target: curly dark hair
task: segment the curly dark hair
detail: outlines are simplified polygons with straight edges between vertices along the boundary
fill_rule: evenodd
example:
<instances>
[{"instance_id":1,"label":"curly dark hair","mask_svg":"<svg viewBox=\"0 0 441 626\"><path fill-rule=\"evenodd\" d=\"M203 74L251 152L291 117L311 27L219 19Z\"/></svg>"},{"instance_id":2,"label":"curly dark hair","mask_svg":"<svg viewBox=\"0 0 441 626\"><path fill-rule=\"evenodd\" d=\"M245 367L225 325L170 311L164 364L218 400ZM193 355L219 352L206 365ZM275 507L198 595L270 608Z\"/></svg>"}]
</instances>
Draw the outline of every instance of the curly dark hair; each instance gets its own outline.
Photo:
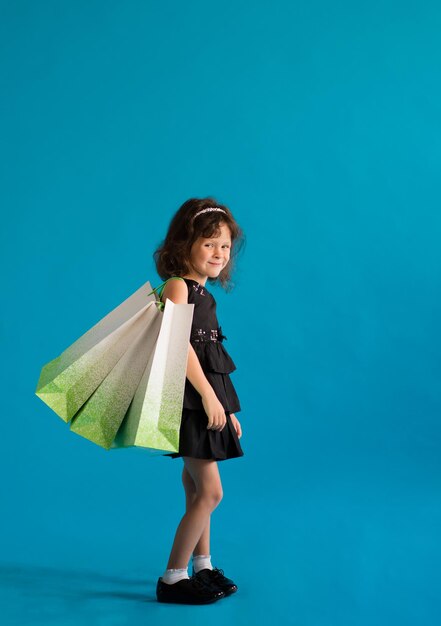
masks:
<instances>
[{"instance_id":1,"label":"curly dark hair","mask_svg":"<svg viewBox=\"0 0 441 626\"><path fill-rule=\"evenodd\" d=\"M190 254L193 243L200 237L208 238L220 236L220 223L227 225L231 233L231 246L229 262L216 278L208 277L207 279L210 284L220 284L226 291L230 291L233 285L232 277L235 261L245 242L245 235L227 206L219 203L212 196L200 199L192 198L183 203L171 219L165 239L154 252L153 256L159 276L164 280L174 276L183 276L190 272ZM209 207L217 207L226 211L208 211L193 218L197 212Z\"/></svg>"}]
</instances>

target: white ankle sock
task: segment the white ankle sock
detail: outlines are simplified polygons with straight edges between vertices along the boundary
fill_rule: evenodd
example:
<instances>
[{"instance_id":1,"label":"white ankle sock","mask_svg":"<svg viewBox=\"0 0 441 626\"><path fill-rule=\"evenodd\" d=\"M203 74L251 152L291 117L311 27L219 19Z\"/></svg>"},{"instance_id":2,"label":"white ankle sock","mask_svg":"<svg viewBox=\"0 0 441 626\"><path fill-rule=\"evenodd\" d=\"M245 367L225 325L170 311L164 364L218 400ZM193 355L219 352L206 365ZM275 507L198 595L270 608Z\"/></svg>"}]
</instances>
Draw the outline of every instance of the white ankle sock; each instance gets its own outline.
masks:
<instances>
[{"instance_id":1,"label":"white ankle sock","mask_svg":"<svg viewBox=\"0 0 441 626\"><path fill-rule=\"evenodd\" d=\"M167 568L165 572L162 577L162 581L168 584L174 584L180 580L189 578L188 572L188 568L187 568L168 569Z\"/></svg>"},{"instance_id":2,"label":"white ankle sock","mask_svg":"<svg viewBox=\"0 0 441 626\"><path fill-rule=\"evenodd\" d=\"M208 569L213 570L213 568L211 562L211 555L195 555L197 556L193 556L193 565L195 573L197 573L201 570L204 569Z\"/></svg>"}]
</instances>

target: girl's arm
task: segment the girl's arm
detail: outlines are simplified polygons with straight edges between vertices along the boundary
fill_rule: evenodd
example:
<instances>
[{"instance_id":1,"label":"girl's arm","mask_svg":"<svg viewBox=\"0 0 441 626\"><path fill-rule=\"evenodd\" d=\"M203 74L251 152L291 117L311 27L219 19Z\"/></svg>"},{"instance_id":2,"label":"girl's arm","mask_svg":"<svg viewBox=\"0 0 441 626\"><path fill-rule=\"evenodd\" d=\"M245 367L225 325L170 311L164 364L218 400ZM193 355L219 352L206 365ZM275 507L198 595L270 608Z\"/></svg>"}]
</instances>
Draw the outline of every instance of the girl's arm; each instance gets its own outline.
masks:
<instances>
[{"instance_id":1,"label":"girl's arm","mask_svg":"<svg viewBox=\"0 0 441 626\"><path fill-rule=\"evenodd\" d=\"M206 377L193 346L189 342L189 349L186 375L189 381L201 396L202 404L207 415L208 419L207 429L217 430L221 431L226 425L226 415L223 406L217 397L213 388ZM168 298L175 303L188 303L188 290L185 281L177 280L171 280L166 284L160 299L165 303L166 299Z\"/></svg>"}]
</instances>

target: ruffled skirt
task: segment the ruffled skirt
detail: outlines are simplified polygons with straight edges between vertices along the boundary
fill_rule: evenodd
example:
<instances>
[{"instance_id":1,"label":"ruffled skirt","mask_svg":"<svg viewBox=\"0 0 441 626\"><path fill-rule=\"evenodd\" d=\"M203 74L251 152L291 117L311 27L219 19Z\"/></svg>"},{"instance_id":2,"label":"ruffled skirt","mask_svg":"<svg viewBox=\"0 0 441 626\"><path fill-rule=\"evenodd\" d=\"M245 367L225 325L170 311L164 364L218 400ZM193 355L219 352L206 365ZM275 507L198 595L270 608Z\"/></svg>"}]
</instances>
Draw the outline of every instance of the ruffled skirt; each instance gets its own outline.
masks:
<instances>
[{"instance_id":1,"label":"ruffled skirt","mask_svg":"<svg viewBox=\"0 0 441 626\"><path fill-rule=\"evenodd\" d=\"M180 430L179 453L163 454L175 458L185 456L204 459L210 459L218 461L226 460L232 458L243 456L244 454L230 416L230 411L225 411L226 417L226 424L222 431L210 429L207 429L208 421L208 416L204 410L199 410L183 408Z\"/></svg>"}]
</instances>

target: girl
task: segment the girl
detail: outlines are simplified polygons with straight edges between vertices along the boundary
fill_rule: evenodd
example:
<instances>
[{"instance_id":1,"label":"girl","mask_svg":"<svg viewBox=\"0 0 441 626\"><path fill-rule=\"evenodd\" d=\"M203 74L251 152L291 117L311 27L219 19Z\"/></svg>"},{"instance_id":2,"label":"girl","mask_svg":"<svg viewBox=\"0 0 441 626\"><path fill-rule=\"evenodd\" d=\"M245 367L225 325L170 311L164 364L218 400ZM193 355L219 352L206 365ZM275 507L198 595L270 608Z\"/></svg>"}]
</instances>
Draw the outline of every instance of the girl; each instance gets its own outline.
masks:
<instances>
[{"instance_id":1,"label":"girl","mask_svg":"<svg viewBox=\"0 0 441 626\"><path fill-rule=\"evenodd\" d=\"M225 577L222 570L212 567L210 551L210 515L222 499L223 493L217 462L244 455L239 440L242 435L241 426L234 413L241 410L238 397L228 374L237 368L221 342L225 339L217 320L215 298L206 288L206 282L228 288L231 274L233 249L235 256L243 240L243 233L227 207L218 203L212 198L187 200L172 218L165 240L154 256L159 276L169 279L159 287L158 295L164 304L167 298L176 303L195 303L191 332L180 433L179 452L167 455L173 458L182 457L184 465L182 479L186 495L186 511L178 526L166 570L157 582L156 595L158 601L191 604L204 604L216 601L236 591L237 587L231 579ZM193 552L193 574L190 578L187 570L189 558Z\"/></svg>"}]
</instances>

